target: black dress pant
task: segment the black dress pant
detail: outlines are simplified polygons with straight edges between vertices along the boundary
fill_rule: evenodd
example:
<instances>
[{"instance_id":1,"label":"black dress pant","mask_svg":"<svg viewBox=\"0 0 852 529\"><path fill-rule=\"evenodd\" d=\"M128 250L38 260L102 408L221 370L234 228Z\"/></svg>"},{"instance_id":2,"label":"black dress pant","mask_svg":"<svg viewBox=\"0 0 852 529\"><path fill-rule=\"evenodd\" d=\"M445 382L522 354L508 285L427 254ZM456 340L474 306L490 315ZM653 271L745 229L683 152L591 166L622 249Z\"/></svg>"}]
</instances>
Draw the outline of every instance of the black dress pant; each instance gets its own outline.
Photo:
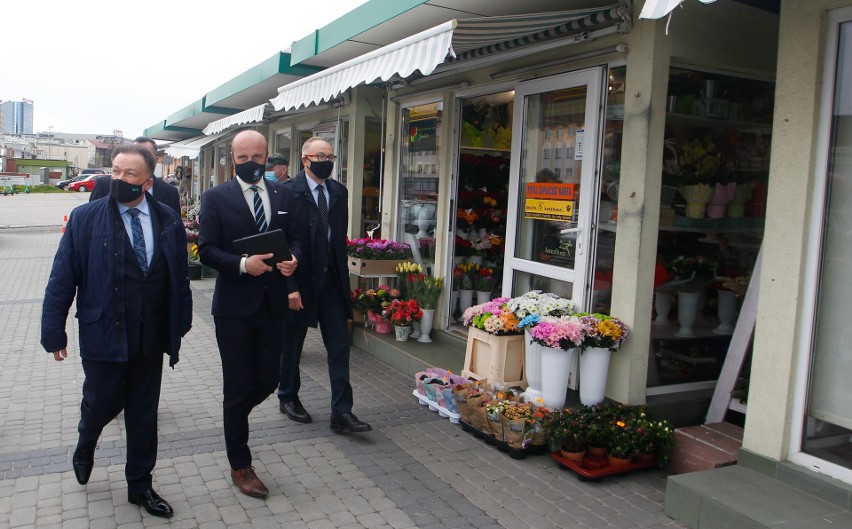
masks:
<instances>
[{"instance_id":1,"label":"black dress pant","mask_svg":"<svg viewBox=\"0 0 852 529\"><path fill-rule=\"evenodd\" d=\"M252 459L248 446L249 430L248 417L253 408L264 401L275 389L278 383L278 371L282 337L283 316L274 313L265 296L258 312L250 317L232 318L214 317L217 341L222 363L224 385L223 390L223 417L227 455L232 469L238 470L250 466Z\"/></svg>"},{"instance_id":2,"label":"black dress pant","mask_svg":"<svg viewBox=\"0 0 852 529\"><path fill-rule=\"evenodd\" d=\"M157 445L157 414L162 378L163 354L151 357L135 356L128 362L114 362L83 360L82 364L85 376L81 406L81 417L78 427L81 443L92 448L96 445L103 428L124 409L127 440L127 458L125 472L129 490L136 492L150 488L152 483L151 473L156 463Z\"/></svg>"},{"instance_id":3,"label":"black dress pant","mask_svg":"<svg viewBox=\"0 0 852 529\"><path fill-rule=\"evenodd\" d=\"M353 405L353 394L350 382L350 335L347 323L348 313L346 306L348 299L335 279L334 271L330 271L325 281L318 285L318 320L323 342L327 352L328 371L331 389L331 414L338 415L351 412ZM299 365L308 326L288 324L284 323L284 346L282 350L278 396L283 403L296 399L301 386Z\"/></svg>"}]
</instances>

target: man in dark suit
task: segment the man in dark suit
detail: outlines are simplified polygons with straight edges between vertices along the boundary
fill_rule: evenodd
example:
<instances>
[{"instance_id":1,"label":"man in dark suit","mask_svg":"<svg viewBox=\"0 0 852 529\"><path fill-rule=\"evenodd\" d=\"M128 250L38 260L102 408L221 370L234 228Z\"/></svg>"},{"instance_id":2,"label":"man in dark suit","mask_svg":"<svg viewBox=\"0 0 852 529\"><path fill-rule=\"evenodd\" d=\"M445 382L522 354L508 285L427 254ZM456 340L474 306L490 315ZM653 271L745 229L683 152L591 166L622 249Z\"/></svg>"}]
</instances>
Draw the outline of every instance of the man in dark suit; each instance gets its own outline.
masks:
<instances>
[{"instance_id":1,"label":"man in dark suit","mask_svg":"<svg viewBox=\"0 0 852 529\"><path fill-rule=\"evenodd\" d=\"M353 395L349 377L350 337L346 321L352 318L346 250L348 215L347 188L338 182L329 179L336 158L330 144L321 138L315 137L307 140L302 148L302 163L305 169L282 186L292 191L291 231L295 231L302 242L302 255L299 268L289 281L288 311L285 317L284 335L278 395L281 411L294 421L308 423L313 420L298 398L300 386L299 363L308 326L315 327L319 324L328 359L328 369L331 386L331 405L330 428L337 433L350 433L371 431L370 425L360 420L352 413Z\"/></svg>"},{"instance_id":2,"label":"man in dark suit","mask_svg":"<svg viewBox=\"0 0 852 529\"><path fill-rule=\"evenodd\" d=\"M247 445L249 434L248 416L253 408L262 402L275 390L282 337L283 318L287 302L287 276L292 274L301 255L298 237L290 237L289 244L293 259L270 266L263 262L274 254L242 255L234 248L233 240L280 228L288 233L290 192L278 184L264 179L267 143L263 135L255 131L247 130L235 135L232 144L232 155L237 177L204 193L201 200L199 250L202 263L218 271L212 305L217 341L222 362L224 385L223 411L226 448L233 481L244 494L255 497L266 497L269 491L253 470L251 453Z\"/></svg>"},{"instance_id":3,"label":"man in dark suit","mask_svg":"<svg viewBox=\"0 0 852 529\"><path fill-rule=\"evenodd\" d=\"M181 211L179 194L175 186L168 184L159 178L152 177L153 185L148 192L157 200L165 204L175 211L180 215ZM89 197L89 202L108 196L110 191L110 178L107 174L107 176L95 178L95 186ZM155 163L156 165L157 146L153 139L141 136L134 139L134 144L139 144L149 149L155 157Z\"/></svg>"},{"instance_id":4,"label":"man in dark suit","mask_svg":"<svg viewBox=\"0 0 852 529\"><path fill-rule=\"evenodd\" d=\"M157 414L161 385L164 352L170 356L170 367L177 363L180 340L191 327L192 301L189 285L185 231L179 215L146 194L152 183L155 159L148 149L138 145L124 145L114 150L110 194L108 198L82 205L72 212L57 252L43 302L41 344L60 362L67 357L67 336L65 329L68 312L76 294L80 353L84 374L78 444L71 465L79 484L87 483L92 471L96 445L103 428L123 410L127 437L126 475L129 502L142 506L153 515L167 517L173 514L172 507L152 489L152 471L155 465L157 448Z\"/></svg>"}]
</instances>

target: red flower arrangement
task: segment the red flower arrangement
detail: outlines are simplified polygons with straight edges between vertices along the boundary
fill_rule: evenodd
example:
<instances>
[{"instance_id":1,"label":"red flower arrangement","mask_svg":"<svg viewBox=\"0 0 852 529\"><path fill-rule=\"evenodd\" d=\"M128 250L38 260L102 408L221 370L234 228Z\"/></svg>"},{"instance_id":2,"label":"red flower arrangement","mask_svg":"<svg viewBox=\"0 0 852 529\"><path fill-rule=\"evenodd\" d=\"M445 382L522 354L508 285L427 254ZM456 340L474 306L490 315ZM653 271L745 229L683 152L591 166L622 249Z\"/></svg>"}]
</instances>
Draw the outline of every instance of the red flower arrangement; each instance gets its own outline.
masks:
<instances>
[{"instance_id":1,"label":"red flower arrangement","mask_svg":"<svg viewBox=\"0 0 852 529\"><path fill-rule=\"evenodd\" d=\"M393 300L385 309L382 314L384 318L391 321L394 325L401 326L410 326L413 322L422 318L423 313L418 305L417 300Z\"/></svg>"}]
</instances>

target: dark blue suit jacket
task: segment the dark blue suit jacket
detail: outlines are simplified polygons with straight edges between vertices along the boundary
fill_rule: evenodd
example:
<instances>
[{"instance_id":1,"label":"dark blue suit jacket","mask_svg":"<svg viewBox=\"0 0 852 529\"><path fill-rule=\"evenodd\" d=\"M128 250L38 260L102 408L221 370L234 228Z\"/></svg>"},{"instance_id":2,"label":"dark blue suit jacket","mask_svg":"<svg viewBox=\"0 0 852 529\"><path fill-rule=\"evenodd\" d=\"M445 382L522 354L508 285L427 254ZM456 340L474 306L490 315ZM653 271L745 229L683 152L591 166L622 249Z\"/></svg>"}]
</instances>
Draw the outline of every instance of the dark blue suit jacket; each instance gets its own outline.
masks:
<instances>
[{"instance_id":1,"label":"dark blue suit jacket","mask_svg":"<svg viewBox=\"0 0 852 529\"><path fill-rule=\"evenodd\" d=\"M219 317L246 317L256 313L266 295L274 312L281 315L287 306L287 279L275 268L270 272L255 276L240 274L239 267L242 255L234 249L232 241L258 233L254 217L247 204L237 178L207 190L202 196L199 218L199 254L202 263L218 271L212 306L212 315ZM289 223L292 216L290 212L290 191L275 182L266 181L265 185L269 195L271 210L271 218L267 220L268 230L282 229L287 234L291 252L301 264L302 258L298 234L289 232Z\"/></svg>"},{"instance_id":2,"label":"dark blue suit jacket","mask_svg":"<svg viewBox=\"0 0 852 529\"><path fill-rule=\"evenodd\" d=\"M286 323L317 327L318 313L317 308L319 301L317 293L316 278L322 272L314 262L313 243L319 223L318 210L304 172L300 172L293 178L281 185L285 189L289 189L292 195L291 202L291 214L294 220L290 226L291 237L298 238L301 242L302 254L296 271L289 281L289 292L299 291L305 309L298 311L286 310L285 319ZM330 179L325 181L328 191L329 225L331 232L331 243L329 260L333 265L336 279L339 283L348 316L352 317L346 247L347 228L349 219L347 191L346 187L336 181Z\"/></svg>"}]
</instances>

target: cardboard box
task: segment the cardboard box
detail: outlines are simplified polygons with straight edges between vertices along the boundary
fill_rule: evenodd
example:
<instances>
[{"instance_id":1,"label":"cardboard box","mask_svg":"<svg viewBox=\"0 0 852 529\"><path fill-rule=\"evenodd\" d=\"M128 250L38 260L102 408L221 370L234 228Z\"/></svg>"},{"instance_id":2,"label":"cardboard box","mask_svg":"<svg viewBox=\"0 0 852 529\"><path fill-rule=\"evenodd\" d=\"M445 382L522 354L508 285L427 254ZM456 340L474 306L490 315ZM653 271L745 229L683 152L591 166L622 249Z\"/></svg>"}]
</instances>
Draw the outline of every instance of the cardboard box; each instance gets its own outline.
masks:
<instances>
[{"instance_id":1,"label":"cardboard box","mask_svg":"<svg viewBox=\"0 0 852 529\"><path fill-rule=\"evenodd\" d=\"M349 271L354 274L364 277L384 277L396 275L396 268L399 263L404 262L404 260L371 260L352 257L347 257Z\"/></svg>"}]
</instances>

